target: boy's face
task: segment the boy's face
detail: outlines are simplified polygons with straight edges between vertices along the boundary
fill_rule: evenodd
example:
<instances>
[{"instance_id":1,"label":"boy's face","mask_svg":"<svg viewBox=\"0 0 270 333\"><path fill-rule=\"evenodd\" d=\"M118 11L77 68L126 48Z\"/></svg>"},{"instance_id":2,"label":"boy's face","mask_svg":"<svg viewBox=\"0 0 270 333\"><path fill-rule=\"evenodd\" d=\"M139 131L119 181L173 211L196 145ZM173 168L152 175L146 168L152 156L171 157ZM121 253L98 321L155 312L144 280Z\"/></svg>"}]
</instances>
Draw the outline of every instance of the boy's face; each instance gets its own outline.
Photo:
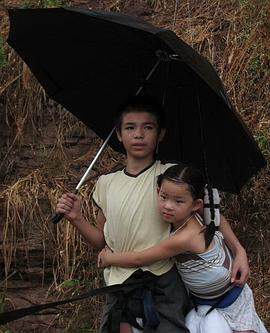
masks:
<instances>
[{"instance_id":1,"label":"boy's face","mask_svg":"<svg viewBox=\"0 0 270 333\"><path fill-rule=\"evenodd\" d=\"M158 125L155 116L147 112L138 112L137 113L135 109L134 112L130 112L123 115L122 119L121 128L121 132L117 133L119 139L123 144L128 156L138 159L142 159L151 157L151 159L154 155L157 143L161 140L164 135L163 131L159 131Z\"/></svg>"}]
</instances>

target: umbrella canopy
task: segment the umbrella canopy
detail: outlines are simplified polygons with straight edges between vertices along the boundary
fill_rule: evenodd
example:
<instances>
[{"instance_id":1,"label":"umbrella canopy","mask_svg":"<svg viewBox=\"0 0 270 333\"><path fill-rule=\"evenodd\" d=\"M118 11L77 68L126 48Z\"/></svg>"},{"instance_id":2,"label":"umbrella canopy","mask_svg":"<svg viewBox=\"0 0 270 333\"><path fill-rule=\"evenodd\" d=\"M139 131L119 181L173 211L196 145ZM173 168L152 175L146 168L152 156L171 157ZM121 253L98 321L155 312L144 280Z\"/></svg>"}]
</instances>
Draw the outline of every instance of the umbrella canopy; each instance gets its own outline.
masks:
<instances>
[{"instance_id":1,"label":"umbrella canopy","mask_svg":"<svg viewBox=\"0 0 270 333\"><path fill-rule=\"evenodd\" d=\"M163 143L160 147L160 154L163 159L183 161L194 164L207 174L212 185L224 191L237 192L247 180L265 165L265 161L250 133L232 107L220 80L211 64L169 30L157 28L137 18L117 13L101 12L64 8L55 9L22 9L10 10L10 33L8 42L18 53L27 64L51 98L61 104L97 133L100 137L105 138L111 131L120 105L137 93L139 88L143 86L140 94L155 98L164 105L167 121L167 133ZM114 149L119 149L117 138L113 137L109 143Z\"/></svg>"}]
</instances>

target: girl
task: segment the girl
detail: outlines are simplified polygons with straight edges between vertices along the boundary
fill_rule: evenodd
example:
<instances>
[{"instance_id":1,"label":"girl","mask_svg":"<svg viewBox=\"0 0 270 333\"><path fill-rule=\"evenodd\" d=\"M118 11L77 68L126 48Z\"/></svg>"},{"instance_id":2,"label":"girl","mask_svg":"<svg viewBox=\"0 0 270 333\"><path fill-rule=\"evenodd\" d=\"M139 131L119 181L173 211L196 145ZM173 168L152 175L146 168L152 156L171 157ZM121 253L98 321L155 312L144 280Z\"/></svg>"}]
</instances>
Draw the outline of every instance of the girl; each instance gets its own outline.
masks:
<instances>
[{"instance_id":1,"label":"girl","mask_svg":"<svg viewBox=\"0 0 270 333\"><path fill-rule=\"evenodd\" d=\"M107 248L101 251L99 255L99 266L142 267L163 259L174 257L177 268L196 305L198 305L198 314L203 311L203 317L216 308L221 315L230 332L245 332L268 333L255 311L252 293L247 284L242 288L235 287L231 282L232 255L226 246L221 233L215 230L213 221L206 227L197 211L203 210L203 200L205 185L203 177L199 171L191 166L177 165L171 167L158 177L158 204L159 210L164 220L172 225L173 230L169 238L155 246L139 252L131 252L113 253ZM197 332L198 327L194 327L194 309L187 317L187 325L191 332ZM204 328L204 333L210 333L209 328Z\"/></svg>"}]
</instances>

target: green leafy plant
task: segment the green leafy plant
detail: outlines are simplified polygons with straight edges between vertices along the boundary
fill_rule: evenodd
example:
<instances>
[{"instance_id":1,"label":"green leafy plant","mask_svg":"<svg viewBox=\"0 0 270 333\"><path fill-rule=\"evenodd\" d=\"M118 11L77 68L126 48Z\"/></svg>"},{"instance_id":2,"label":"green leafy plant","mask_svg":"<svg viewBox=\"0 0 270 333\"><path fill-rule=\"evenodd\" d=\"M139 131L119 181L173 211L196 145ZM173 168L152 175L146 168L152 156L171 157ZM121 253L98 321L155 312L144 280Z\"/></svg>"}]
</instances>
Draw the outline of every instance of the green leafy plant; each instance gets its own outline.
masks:
<instances>
[{"instance_id":1,"label":"green leafy plant","mask_svg":"<svg viewBox=\"0 0 270 333\"><path fill-rule=\"evenodd\" d=\"M260 131L258 135L255 136L257 142L259 146L259 147L264 155L268 154L269 152L270 146L269 135L267 135L266 131Z\"/></svg>"},{"instance_id":2,"label":"green leafy plant","mask_svg":"<svg viewBox=\"0 0 270 333\"><path fill-rule=\"evenodd\" d=\"M42 5L42 7L46 8L57 7L64 6L66 3L66 1L62 0L44 0L40 1Z\"/></svg>"},{"instance_id":3,"label":"green leafy plant","mask_svg":"<svg viewBox=\"0 0 270 333\"><path fill-rule=\"evenodd\" d=\"M75 287L79 285L80 283L80 281L76 279L72 279L70 280L66 280L62 282L61 286L63 289L67 289Z\"/></svg>"}]
</instances>

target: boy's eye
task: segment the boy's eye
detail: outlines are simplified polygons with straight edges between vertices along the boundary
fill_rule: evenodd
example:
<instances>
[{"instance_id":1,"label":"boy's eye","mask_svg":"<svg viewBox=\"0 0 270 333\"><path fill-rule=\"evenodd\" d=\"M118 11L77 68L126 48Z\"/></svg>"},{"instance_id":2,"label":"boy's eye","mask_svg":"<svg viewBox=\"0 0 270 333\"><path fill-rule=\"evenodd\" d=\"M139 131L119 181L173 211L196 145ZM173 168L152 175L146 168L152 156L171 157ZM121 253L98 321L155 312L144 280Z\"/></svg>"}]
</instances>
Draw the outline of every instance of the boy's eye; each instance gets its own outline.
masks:
<instances>
[{"instance_id":1,"label":"boy's eye","mask_svg":"<svg viewBox=\"0 0 270 333\"><path fill-rule=\"evenodd\" d=\"M160 197L162 200L166 200L166 196L161 194Z\"/></svg>"},{"instance_id":2,"label":"boy's eye","mask_svg":"<svg viewBox=\"0 0 270 333\"><path fill-rule=\"evenodd\" d=\"M128 126L124 128L127 130L133 130L135 128L132 126Z\"/></svg>"},{"instance_id":3,"label":"boy's eye","mask_svg":"<svg viewBox=\"0 0 270 333\"><path fill-rule=\"evenodd\" d=\"M148 125L144 127L146 130L152 130L153 128L153 126Z\"/></svg>"}]
</instances>

